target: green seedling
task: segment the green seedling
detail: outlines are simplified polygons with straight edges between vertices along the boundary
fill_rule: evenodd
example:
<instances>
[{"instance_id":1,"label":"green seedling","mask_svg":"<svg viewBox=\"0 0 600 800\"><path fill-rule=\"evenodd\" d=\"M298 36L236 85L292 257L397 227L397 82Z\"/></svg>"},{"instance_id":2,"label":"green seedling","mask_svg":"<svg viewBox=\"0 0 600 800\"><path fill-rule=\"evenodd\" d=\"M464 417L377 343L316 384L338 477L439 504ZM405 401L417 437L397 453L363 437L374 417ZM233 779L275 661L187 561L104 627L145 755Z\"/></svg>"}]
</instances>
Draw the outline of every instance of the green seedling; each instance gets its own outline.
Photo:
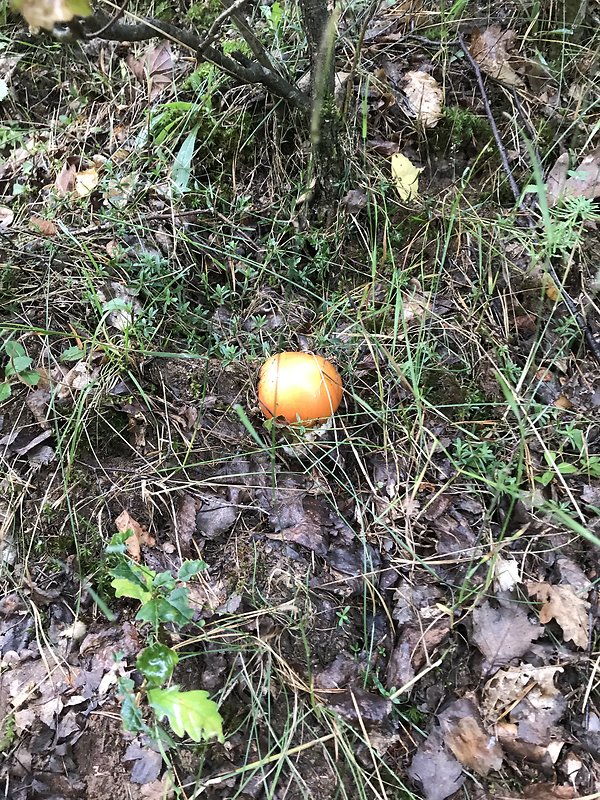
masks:
<instances>
[{"instance_id":1,"label":"green seedling","mask_svg":"<svg viewBox=\"0 0 600 800\"><path fill-rule=\"evenodd\" d=\"M40 380L41 377L38 371L31 368L33 360L27 353L25 349L21 343L13 340L4 341L2 348L9 359L8 363L4 369L4 379L0 384L0 403L9 399L12 393L12 386L19 382L31 387L36 386Z\"/></svg>"},{"instance_id":2,"label":"green seedling","mask_svg":"<svg viewBox=\"0 0 600 800\"><path fill-rule=\"evenodd\" d=\"M189 604L189 591L185 584L207 567L202 560L185 560L175 577L169 572L157 572L134 561L126 554L126 541L133 533L129 530L113 537L107 548L107 553L112 557L113 565L109 572L116 597L127 597L140 603L135 619L140 623L150 625L146 646L136 658L136 667L144 679L141 689L136 694L135 683L130 677L121 677L119 687L123 699L121 713L125 729L134 732L144 732L152 736L152 729L144 722L140 701L145 697L158 722L166 716L174 733L179 736L187 735L196 742L217 738L223 742L222 719L216 704L205 690L181 691L177 685L168 685L179 659L178 653L162 641L167 633L164 626L169 624L181 629L192 620L193 611Z\"/></svg>"}]
</instances>

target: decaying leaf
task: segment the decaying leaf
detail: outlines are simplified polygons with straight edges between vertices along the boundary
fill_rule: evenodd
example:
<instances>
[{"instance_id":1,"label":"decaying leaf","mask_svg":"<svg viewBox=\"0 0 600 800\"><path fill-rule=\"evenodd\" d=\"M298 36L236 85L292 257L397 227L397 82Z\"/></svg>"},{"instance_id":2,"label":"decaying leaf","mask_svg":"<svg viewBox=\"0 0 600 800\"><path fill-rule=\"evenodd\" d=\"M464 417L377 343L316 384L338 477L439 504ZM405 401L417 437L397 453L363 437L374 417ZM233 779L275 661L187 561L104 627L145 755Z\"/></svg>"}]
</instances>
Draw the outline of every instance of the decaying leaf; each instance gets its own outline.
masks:
<instances>
[{"instance_id":1,"label":"decaying leaf","mask_svg":"<svg viewBox=\"0 0 600 800\"><path fill-rule=\"evenodd\" d=\"M133 172L128 175L122 177L118 179L112 179L108 181L104 194L104 198L107 204L119 208L123 208L128 204L136 186L139 176L137 172Z\"/></svg>"},{"instance_id":2,"label":"decaying leaf","mask_svg":"<svg viewBox=\"0 0 600 800\"><path fill-rule=\"evenodd\" d=\"M473 632L473 640L478 648L485 657L491 667L506 665L514 658L522 657L527 651L533 642L543 633L543 627L530 623L526 610L520 605L516 603L508 603L495 608L487 600L475 609L472 616Z\"/></svg>"},{"instance_id":3,"label":"decaying leaf","mask_svg":"<svg viewBox=\"0 0 600 800\"><path fill-rule=\"evenodd\" d=\"M424 169L415 167L407 157L399 153L394 153L391 157L391 167L392 177L401 200L408 201L415 199L418 195L418 176Z\"/></svg>"},{"instance_id":4,"label":"decaying leaf","mask_svg":"<svg viewBox=\"0 0 600 800\"><path fill-rule=\"evenodd\" d=\"M202 535L210 539L216 538L222 534L228 532L234 525L239 515L239 508L223 497L215 495L203 494L200 499L201 504L196 516L196 521L197 531Z\"/></svg>"},{"instance_id":5,"label":"decaying leaf","mask_svg":"<svg viewBox=\"0 0 600 800\"><path fill-rule=\"evenodd\" d=\"M493 25L482 31L475 29L472 35L469 50L471 54L482 70L493 78L509 86L521 87L525 84L510 64L508 51L515 36L515 31L509 30L503 31L499 25Z\"/></svg>"},{"instance_id":6,"label":"decaying leaf","mask_svg":"<svg viewBox=\"0 0 600 800\"><path fill-rule=\"evenodd\" d=\"M567 152L560 155L548 174L546 186L548 205L552 207L561 199L581 197L594 200L600 197L600 146L583 158L583 159L577 168L569 175L569 156Z\"/></svg>"},{"instance_id":7,"label":"decaying leaf","mask_svg":"<svg viewBox=\"0 0 600 800\"><path fill-rule=\"evenodd\" d=\"M91 168L79 171L75 175L74 191L80 197L86 197L94 191L98 185L99 181L99 175L96 167L91 167Z\"/></svg>"},{"instance_id":8,"label":"decaying leaf","mask_svg":"<svg viewBox=\"0 0 600 800\"><path fill-rule=\"evenodd\" d=\"M408 774L412 781L420 785L426 800L443 800L456 792L465 783L465 777L462 773L462 767L458 760L446 749L440 729L435 729L419 747L416 752L408 769Z\"/></svg>"},{"instance_id":9,"label":"decaying leaf","mask_svg":"<svg viewBox=\"0 0 600 800\"><path fill-rule=\"evenodd\" d=\"M51 30L55 27L56 23L69 22L76 16L85 17L91 14L92 10L88 0L12 0L12 5L24 18L31 27Z\"/></svg>"},{"instance_id":10,"label":"decaying leaf","mask_svg":"<svg viewBox=\"0 0 600 800\"><path fill-rule=\"evenodd\" d=\"M539 619L542 624L546 624L554 618L562 630L565 641L572 641L577 647L586 648L588 643L589 629L588 610L590 606L589 602L577 596L572 587L568 585L553 585L543 582L529 582L527 586L530 597L535 597L543 604L539 612Z\"/></svg>"},{"instance_id":11,"label":"decaying leaf","mask_svg":"<svg viewBox=\"0 0 600 800\"><path fill-rule=\"evenodd\" d=\"M408 100L409 110L415 115L418 122L425 128L432 128L436 126L442 116L443 98L442 89L434 78L426 72L419 70L417 71L410 71L405 74L405 80L404 91Z\"/></svg>"},{"instance_id":12,"label":"decaying leaf","mask_svg":"<svg viewBox=\"0 0 600 800\"><path fill-rule=\"evenodd\" d=\"M521 582L519 564L515 559L511 558L506 559L498 555L494 565L494 581L498 591L505 592L509 592L513 590L517 584Z\"/></svg>"},{"instance_id":13,"label":"decaying leaf","mask_svg":"<svg viewBox=\"0 0 600 800\"><path fill-rule=\"evenodd\" d=\"M56 236L58 229L54 222L37 216L32 216L29 221L29 225L36 230L42 235L48 237Z\"/></svg>"},{"instance_id":14,"label":"decaying leaf","mask_svg":"<svg viewBox=\"0 0 600 800\"><path fill-rule=\"evenodd\" d=\"M514 711L515 718L523 718L519 704L526 699L529 706L533 711L547 712L564 704L559 703L560 691L554 684L555 675L563 671L563 667L553 666L536 667L528 663L500 670L484 685L481 709L485 719L491 724L495 724L503 717ZM554 717L556 721L562 712L560 708L560 713Z\"/></svg>"},{"instance_id":15,"label":"decaying leaf","mask_svg":"<svg viewBox=\"0 0 600 800\"><path fill-rule=\"evenodd\" d=\"M525 800L572 800L576 794L576 789L570 785L559 785L551 783L541 783L528 786L524 790L524 796Z\"/></svg>"},{"instance_id":16,"label":"decaying leaf","mask_svg":"<svg viewBox=\"0 0 600 800\"><path fill-rule=\"evenodd\" d=\"M9 208L5 206L0 206L0 230L4 230L10 227L10 226L14 220L14 212Z\"/></svg>"},{"instance_id":17,"label":"decaying leaf","mask_svg":"<svg viewBox=\"0 0 600 800\"><path fill-rule=\"evenodd\" d=\"M132 325L136 318L142 314L143 309L140 303L135 296L134 292L126 286L115 281L112 281L104 287L97 290L98 299L103 303L103 312L106 316L107 322L118 330L123 331Z\"/></svg>"},{"instance_id":18,"label":"decaying leaf","mask_svg":"<svg viewBox=\"0 0 600 800\"><path fill-rule=\"evenodd\" d=\"M54 186L58 195L63 196L69 194L73 191L75 183L76 167L73 165L66 162L56 177Z\"/></svg>"},{"instance_id":19,"label":"decaying leaf","mask_svg":"<svg viewBox=\"0 0 600 800\"><path fill-rule=\"evenodd\" d=\"M173 82L173 60L170 45L166 42L161 43L163 44L149 50L146 56L146 74L150 101L154 100L163 90Z\"/></svg>"},{"instance_id":20,"label":"decaying leaf","mask_svg":"<svg viewBox=\"0 0 600 800\"><path fill-rule=\"evenodd\" d=\"M454 702L441 713L438 718L446 745L463 766L485 777L491 771L500 769L503 761L503 752L495 737L490 735L484 730L478 710L472 701L466 697Z\"/></svg>"},{"instance_id":21,"label":"decaying leaf","mask_svg":"<svg viewBox=\"0 0 600 800\"><path fill-rule=\"evenodd\" d=\"M556 762L564 745L564 741L552 741L546 745L542 745L520 738L518 724L502 721L496 727L498 738L505 752L519 759L535 764L546 774L552 775L553 771L553 766Z\"/></svg>"},{"instance_id":22,"label":"decaying leaf","mask_svg":"<svg viewBox=\"0 0 600 800\"><path fill-rule=\"evenodd\" d=\"M142 525L131 516L128 511L124 510L115 520L115 526L120 533L124 533L129 530L133 533L126 541L127 550L132 559L136 561L140 561L141 555L141 546L143 545L151 547L155 545L155 540Z\"/></svg>"},{"instance_id":23,"label":"decaying leaf","mask_svg":"<svg viewBox=\"0 0 600 800\"><path fill-rule=\"evenodd\" d=\"M558 158L547 175L546 184L546 189L548 205L551 207L555 205L559 198L563 196L570 159L568 153L562 153Z\"/></svg>"},{"instance_id":24,"label":"decaying leaf","mask_svg":"<svg viewBox=\"0 0 600 800\"><path fill-rule=\"evenodd\" d=\"M98 377L99 371L99 367L94 368L88 363L84 361L79 361L58 380L58 385L54 396L59 400L65 400L70 397L74 397L76 393L81 391L90 385Z\"/></svg>"}]
</instances>

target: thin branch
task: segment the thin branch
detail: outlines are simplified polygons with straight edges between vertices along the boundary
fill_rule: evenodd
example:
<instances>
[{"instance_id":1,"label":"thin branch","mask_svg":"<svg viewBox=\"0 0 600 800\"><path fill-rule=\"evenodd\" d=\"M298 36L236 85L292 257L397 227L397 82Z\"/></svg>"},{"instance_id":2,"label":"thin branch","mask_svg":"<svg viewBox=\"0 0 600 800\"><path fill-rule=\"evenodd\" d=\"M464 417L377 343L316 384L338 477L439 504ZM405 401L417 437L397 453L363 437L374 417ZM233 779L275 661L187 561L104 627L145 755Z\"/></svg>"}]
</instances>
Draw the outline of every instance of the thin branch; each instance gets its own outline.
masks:
<instances>
[{"instance_id":1,"label":"thin branch","mask_svg":"<svg viewBox=\"0 0 600 800\"><path fill-rule=\"evenodd\" d=\"M240 9L248 0L236 0L232 4L226 7L215 19L208 30L204 39L197 50L197 55L199 59L202 58L205 48L213 44L218 35L223 22L231 16L236 10Z\"/></svg>"},{"instance_id":2,"label":"thin branch","mask_svg":"<svg viewBox=\"0 0 600 800\"><path fill-rule=\"evenodd\" d=\"M243 65L214 47L204 44L204 40L194 33L164 21L150 18L144 18L132 24L112 20L100 12L82 20L83 29L87 33L105 40L120 41L145 41L159 36L167 39L198 54L200 46L204 48L200 59L212 63L227 74L246 84L260 84L278 97L284 99L292 105L306 112L310 112L311 106L310 98L277 72L253 61Z\"/></svg>"},{"instance_id":3,"label":"thin branch","mask_svg":"<svg viewBox=\"0 0 600 800\"><path fill-rule=\"evenodd\" d=\"M507 155L493 115L479 66L468 49L461 33L458 33L458 41L469 63L475 74L483 103L501 158L504 169L519 209L524 215L530 228L534 227L538 224L523 201L521 193L510 168ZM600 343L590 325L580 313L574 300L564 288L560 289L561 298L578 325L580 331L597 361L600 362ZM562 285L552 261L548 258L543 265L558 287ZM517 108L520 112L518 101Z\"/></svg>"},{"instance_id":4,"label":"thin branch","mask_svg":"<svg viewBox=\"0 0 600 800\"><path fill-rule=\"evenodd\" d=\"M471 54L460 31L457 36L458 40L467 60L475 74L481 97L488 120L502 161L503 167L510 185L514 197L517 202L520 200L521 193L512 173L508 160L507 154L495 121L491 108L479 66Z\"/></svg>"}]
</instances>

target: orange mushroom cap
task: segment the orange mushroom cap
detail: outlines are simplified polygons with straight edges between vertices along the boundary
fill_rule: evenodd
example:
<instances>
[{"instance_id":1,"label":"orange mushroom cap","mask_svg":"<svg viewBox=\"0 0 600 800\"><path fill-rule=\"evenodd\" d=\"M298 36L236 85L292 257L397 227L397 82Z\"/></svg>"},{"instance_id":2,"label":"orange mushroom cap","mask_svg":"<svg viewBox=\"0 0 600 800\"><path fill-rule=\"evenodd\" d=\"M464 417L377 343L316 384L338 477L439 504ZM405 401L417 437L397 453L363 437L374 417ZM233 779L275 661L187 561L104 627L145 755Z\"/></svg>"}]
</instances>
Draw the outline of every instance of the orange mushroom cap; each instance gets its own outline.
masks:
<instances>
[{"instance_id":1,"label":"orange mushroom cap","mask_svg":"<svg viewBox=\"0 0 600 800\"><path fill-rule=\"evenodd\" d=\"M301 422L307 426L312 426L329 418L339 407L343 392L341 377L333 365L321 356L303 352L284 352L275 355L268 359L261 368L258 387L259 406L267 418L283 417L289 423Z\"/></svg>"}]
</instances>

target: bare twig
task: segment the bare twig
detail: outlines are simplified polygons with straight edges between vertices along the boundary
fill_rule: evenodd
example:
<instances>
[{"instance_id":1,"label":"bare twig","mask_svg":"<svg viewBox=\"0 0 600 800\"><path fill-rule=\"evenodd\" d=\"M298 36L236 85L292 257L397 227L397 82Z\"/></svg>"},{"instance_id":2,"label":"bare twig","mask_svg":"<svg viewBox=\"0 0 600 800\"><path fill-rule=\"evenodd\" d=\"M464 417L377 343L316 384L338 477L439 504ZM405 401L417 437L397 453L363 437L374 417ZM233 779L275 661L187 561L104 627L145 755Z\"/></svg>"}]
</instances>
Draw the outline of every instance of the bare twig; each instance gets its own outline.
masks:
<instances>
[{"instance_id":1,"label":"bare twig","mask_svg":"<svg viewBox=\"0 0 600 800\"><path fill-rule=\"evenodd\" d=\"M248 0L236 0L232 4L226 7L215 19L208 30L204 39L197 50L197 56L200 60L203 55L205 48L213 44L219 33L222 25L236 10L240 9Z\"/></svg>"},{"instance_id":2,"label":"bare twig","mask_svg":"<svg viewBox=\"0 0 600 800\"><path fill-rule=\"evenodd\" d=\"M532 215L531 210L526 207L509 165L507 155L493 115L479 66L471 54L461 33L458 33L458 41L476 77L478 86L483 103L502 162L503 167L519 209L524 215L527 224L531 228L536 227L538 223ZM575 320L581 333L597 361L600 362L600 343L590 326L578 310L575 301L563 287L560 291L562 300ZM558 287L562 286L561 281L549 257L545 262L544 266ZM513 95L518 113L525 122L526 118L515 95Z\"/></svg>"},{"instance_id":3,"label":"bare twig","mask_svg":"<svg viewBox=\"0 0 600 800\"><path fill-rule=\"evenodd\" d=\"M496 124L491 108L479 66L471 54L460 31L457 35L459 43L471 67L475 74L478 86L483 103L502 162L502 163L514 197L517 202L520 200L521 193L510 168L506 151Z\"/></svg>"},{"instance_id":4,"label":"bare twig","mask_svg":"<svg viewBox=\"0 0 600 800\"><path fill-rule=\"evenodd\" d=\"M82 24L85 32L103 39L117 41L143 41L160 36L178 44L197 54L200 47L204 46L202 59L214 64L227 74L246 84L261 84L276 96L284 99L292 105L306 112L310 112L311 106L310 98L276 71L257 62L248 61L245 65L209 45L205 45L203 40L196 34L164 21L150 18L143 18L132 24L112 20L100 12L82 20Z\"/></svg>"},{"instance_id":5,"label":"bare twig","mask_svg":"<svg viewBox=\"0 0 600 800\"><path fill-rule=\"evenodd\" d=\"M92 34L87 34L86 38L96 37L100 38L102 34L122 17L129 2L129 0L124 0L124 1L120 8L116 12L110 20L98 31Z\"/></svg>"}]
</instances>

